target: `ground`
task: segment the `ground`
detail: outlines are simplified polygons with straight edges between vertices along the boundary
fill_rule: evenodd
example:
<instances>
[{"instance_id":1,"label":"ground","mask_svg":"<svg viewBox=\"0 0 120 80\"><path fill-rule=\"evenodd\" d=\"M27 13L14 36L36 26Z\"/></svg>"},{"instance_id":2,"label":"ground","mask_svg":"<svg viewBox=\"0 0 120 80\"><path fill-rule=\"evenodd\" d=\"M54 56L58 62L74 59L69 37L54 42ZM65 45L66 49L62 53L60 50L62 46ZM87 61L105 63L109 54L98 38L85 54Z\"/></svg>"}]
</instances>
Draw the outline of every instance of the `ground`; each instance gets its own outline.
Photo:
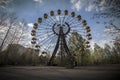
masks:
<instances>
[{"instance_id":1,"label":"ground","mask_svg":"<svg viewBox=\"0 0 120 80\"><path fill-rule=\"evenodd\" d=\"M14 67L16 66L12 67L0 67L0 80L120 80L120 65L102 65L97 66L88 66L76 67L73 69L67 69L63 67L56 67L40 66L20 66Z\"/></svg>"}]
</instances>

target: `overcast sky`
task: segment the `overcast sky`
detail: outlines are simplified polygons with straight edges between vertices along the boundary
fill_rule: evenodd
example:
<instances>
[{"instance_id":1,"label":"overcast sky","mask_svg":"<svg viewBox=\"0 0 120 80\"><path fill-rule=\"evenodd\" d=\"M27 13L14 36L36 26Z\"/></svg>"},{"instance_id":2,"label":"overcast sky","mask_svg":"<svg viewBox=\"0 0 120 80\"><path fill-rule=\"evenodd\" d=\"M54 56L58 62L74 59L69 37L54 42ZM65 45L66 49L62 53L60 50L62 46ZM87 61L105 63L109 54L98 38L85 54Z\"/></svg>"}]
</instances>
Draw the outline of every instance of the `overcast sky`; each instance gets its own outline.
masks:
<instances>
[{"instance_id":1,"label":"overcast sky","mask_svg":"<svg viewBox=\"0 0 120 80\"><path fill-rule=\"evenodd\" d=\"M75 11L76 13L81 15L83 19L86 19L88 24L91 28L91 32L93 39L91 41L91 45L95 44L93 43L97 43L101 46L105 45L103 44L105 43L109 43L109 42L111 39L111 37L109 36L106 37L105 30L105 28L103 24L98 24L95 22L100 21L104 21L104 19L100 18L92 19L94 13L95 13L103 9L104 8L100 8L100 9L95 6L97 5L93 5L90 1L91 0L14 0L14 1L8 4L5 9L1 9L0 13L1 12L6 12L10 13L12 12L17 13L15 14L19 17L17 18L21 20L23 19L27 22L29 30L33 29L32 28L32 23L37 22L38 17L41 17L43 14L48 12L52 10L54 11L59 9L63 10L67 9L70 12ZM104 0L103 0L103 3L101 3L101 6L104 2Z\"/></svg>"}]
</instances>

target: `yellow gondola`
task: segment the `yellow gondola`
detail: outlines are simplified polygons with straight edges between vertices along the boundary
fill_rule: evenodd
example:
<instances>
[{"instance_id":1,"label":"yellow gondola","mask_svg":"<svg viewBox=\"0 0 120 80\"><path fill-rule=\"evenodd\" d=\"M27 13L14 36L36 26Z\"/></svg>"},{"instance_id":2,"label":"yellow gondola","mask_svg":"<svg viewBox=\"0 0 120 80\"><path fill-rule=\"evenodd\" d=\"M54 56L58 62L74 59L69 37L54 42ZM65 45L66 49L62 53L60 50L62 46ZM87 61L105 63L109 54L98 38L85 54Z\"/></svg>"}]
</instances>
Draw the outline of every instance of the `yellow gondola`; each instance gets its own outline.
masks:
<instances>
[{"instance_id":1,"label":"yellow gondola","mask_svg":"<svg viewBox=\"0 0 120 80\"><path fill-rule=\"evenodd\" d=\"M91 34L87 34L86 37L92 36L91 35Z\"/></svg>"},{"instance_id":2,"label":"yellow gondola","mask_svg":"<svg viewBox=\"0 0 120 80\"><path fill-rule=\"evenodd\" d=\"M91 31L90 29L86 29L86 31L87 33Z\"/></svg>"},{"instance_id":3,"label":"yellow gondola","mask_svg":"<svg viewBox=\"0 0 120 80\"><path fill-rule=\"evenodd\" d=\"M44 17L46 20L48 17L48 16L45 12Z\"/></svg>"},{"instance_id":4,"label":"yellow gondola","mask_svg":"<svg viewBox=\"0 0 120 80\"><path fill-rule=\"evenodd\" d=\"M40 46L38 45L34 46L37 48L40 48Z\"/></svg>"},{"instance_id":5,"label":"yellow gondola","mask_svg":"<svg viewBox=\"0 0 120 80\"><path fill-rule=\"evenodd\" d=\"M68 15L68 10L65 10L64 13L66 15Z\"/></svg>"},{"instance_id":6,"label":"yellow gondola","mask_svg":"<svg viewBox=\"0 0 120 80\"><path fill-rule=\"evenodd\" d=\"M33 40L37 40L34 36L32 39Z\"/></svg>"},{"instance_id":7,"label":"yellow gondola","mask_svg":"<svg viewBox=\"0 0 120 80\"><path fill-rule=\"evenodd\" d=\"M77 17L78 21L82 20L81 19L81 16L79 14Z\"/></svg>"},{"instance_id":8,"label":"yellow gondola","mask_svg":"<svg viewBox=\"0 0 120 80\"><path fill-rule=\"evenodd\" d=\"M91 37L87 37L88 40L91 40L93 38Z\"/></svg>"},{"instance_id":9,"label":"yellow gondola","mask_svg":"<svg viewBox=\"0 0 120 80\"><path fill-rule=\"evenodd\" d=\"M86 20L83 20L82 22L83 26L86 26L87 24Z\"/></svg>"},{"instance_id":10,"label":"yellow gondola","mask_svg":"<svg viewBox=\"0 0 120 80\"><path fill-rule=\"evenodd\" d=\"M30 32L35 33L36 33L36 30L33 30Z\"/></svg>"},{"instance_id":11,"label":"yellow gondola","mask_svg":"<svg viewBox=\"0 0 120 80\"><path fill-rule=\"evenodd\" d=\"M87 25L86 29L90 29L89 25L88 27Z\"/></svg>"},{"instance_id":12,"label":"yellow gondola","mask_svg":"<svg viewBox=\"0 0 120 80\"><path fill-rule=\"evenodd\" d=\"M86 48L90 48L90 45L86 45Z\"/></svg>"},{"instance_id":13,"label":"yellow gondola","mask_svg":"<svg viewBox=\"0 0 120 80\"><path fill-rule=\"evenodd\" d=\"M35 22L33 28L36 29L38 28L38 24L36 23Z\"/></svg>"},{"instance_id":14,"label":"yellow gondola","mask_svg":"<svg viewBox=\"0 0 120 80\"><path fill-rule=\"evenodd\" d=\"M54 16L54 11L50 11L50 15L53 16Z\"/></svg>"},{"instance_id":15,"label":"yellow gondola","mask_svg":"<svg viewBox=\"0 0 120 80\"><path fill-rule=\"evenodd\" d=\"M37 34L35 33L31 33L31 36L35 36Z\"/></svg>"},{"instance_id":16,"label":"yellow gondola","mask_svg":"<svg viewBox=\"0 0 120 80\"><path fill-rule=\"evenodd\" d=\"M75 12L72 12L71 15L73 17L75 17Z\"/></svg>"},{"instance_id":17,"label":"yellow gondola","mask_svg":"<svg viewBox=\"0 0 120 80\"><path fill-rule=\"evenodd\" d=\"M57 12L58 14L59 16L61 14L61 10L59 8Z\"/></svg>"},{"instance_id":18,"label":"yellow gondola","mask_svg":"<svg viewBox=\"0 0 120 80\"><path fill-rule=\"evenodd\" d=\"M36 41L31 41L32 44L36 44Z\"/></svg>"},{"instance_id":19,"label":"yellow gondola","mask_svg":"<svg viewBox=\"0 0 120 80\"><path fill-rule=\"evenodd\" d=\"M86 40L86 44L89 44L91 42L87 41Z\"/></svg>"},{"instance_id":20,"label":"yellow gondola","mask_svg":"<svg viewBox=\"0 0 120 80\"><path fill-rule=\"evenodd\" d=\"M42 23L42 18L38 18L38 23Z\"/></svg>"}]
</instances>

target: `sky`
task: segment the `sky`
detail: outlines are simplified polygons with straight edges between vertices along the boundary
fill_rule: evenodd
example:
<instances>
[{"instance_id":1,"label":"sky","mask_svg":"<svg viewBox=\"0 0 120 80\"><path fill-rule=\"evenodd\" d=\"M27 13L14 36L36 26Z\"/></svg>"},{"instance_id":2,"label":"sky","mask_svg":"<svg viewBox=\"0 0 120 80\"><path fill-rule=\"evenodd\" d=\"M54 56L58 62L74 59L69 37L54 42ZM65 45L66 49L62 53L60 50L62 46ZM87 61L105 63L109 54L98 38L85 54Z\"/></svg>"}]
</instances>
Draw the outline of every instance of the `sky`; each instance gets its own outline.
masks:
<instances>
[{"instance_id":1,"label":"sky","mask_svg":"<svg viewBox=\"0 0 120 80\"><path fill-rule=\"evenodd\" d=\"M97 5L93 5L90 1L91 0L12 0L14 1L10 3L5 7L6 8L0 11L0 12L4 12L5 11L9 13L15 13L18 17L18 19L22 21L23 20L25 20L27 23L27 25L29 29L28 34L30 38L31 36L30 37L30 32L32 29L33 23L37 22L38 17L41 17L43 14L48 12L52 10L55 11L59 9L63 10L67 9L70 12L74 11L76 14L80 14L81 15L83 19L87 20L87 22L91 29L92 38L91 43L92 48L95 42L96 43L100 45L102 47L103 47L105 43L109 43L112 39L109 35L105 33L105 29L106 31L104 24L99 24L95 22L100 21L105 21L105 19L99 18L92 19L94 18L92 18L94 13L99 12L99 11L104 9L105 8L100 8L100 9L95 6ZM100 5L103 5L104 4L104 0L103 1ZM30 43L32 41L28 41L30 45Z\"/></svg>"}]
</instances>

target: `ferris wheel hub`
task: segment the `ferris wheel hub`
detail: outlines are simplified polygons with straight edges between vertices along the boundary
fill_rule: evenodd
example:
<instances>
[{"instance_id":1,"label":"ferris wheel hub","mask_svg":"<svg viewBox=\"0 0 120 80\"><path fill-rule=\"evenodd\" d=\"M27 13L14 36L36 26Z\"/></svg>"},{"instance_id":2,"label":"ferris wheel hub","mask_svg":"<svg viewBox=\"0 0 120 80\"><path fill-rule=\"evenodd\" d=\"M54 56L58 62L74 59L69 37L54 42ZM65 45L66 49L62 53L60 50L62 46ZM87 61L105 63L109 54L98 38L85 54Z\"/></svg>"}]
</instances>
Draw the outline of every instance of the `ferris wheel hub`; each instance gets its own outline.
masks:
<instances>
[{"instance_id":1,"label":"ferris wheel hub","mask_svg":"<svg viewBox=\"0 0 120 80\"><path fill-rule=\"evenodd\" d=\"M70 31L70 27L68 23L66 22L63 24L59 24L55 23L52 27L53 32L57 35L61 34L59 32L62 27L64 35L67 35Z\"/></svg>"}]
</instances>

